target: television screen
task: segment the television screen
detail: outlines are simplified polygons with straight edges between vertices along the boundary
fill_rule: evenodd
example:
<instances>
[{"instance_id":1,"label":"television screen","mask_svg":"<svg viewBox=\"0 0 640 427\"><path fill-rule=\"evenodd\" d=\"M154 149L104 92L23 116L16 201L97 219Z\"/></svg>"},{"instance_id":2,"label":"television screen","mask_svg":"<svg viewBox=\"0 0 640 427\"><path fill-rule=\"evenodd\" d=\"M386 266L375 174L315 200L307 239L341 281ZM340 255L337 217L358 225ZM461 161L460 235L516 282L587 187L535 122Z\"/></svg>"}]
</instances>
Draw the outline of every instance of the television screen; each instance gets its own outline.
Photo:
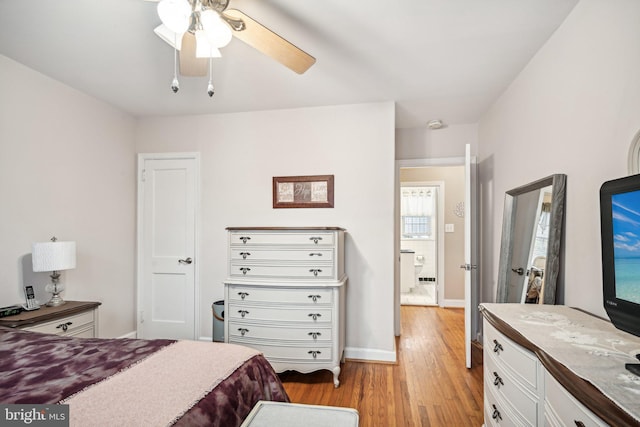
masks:
<instances>
[{"instance_id":1,"label":"television screen","mask_svg":"<svg viewBox=\"0 0 640 427\"><path fill-rule=\"evenodd\" d=\"M640 175L633 175L604 183L600 190L602 261L604 307L612 323L618 328L635 335L640 336Z\"/></svg>"},{"instance_id":2,"label":"television screen","mask_svg":"<svg viewBox=\"0 0 640 427\"><path fill-rule=\"evenodd\" d=\"M614 194L611 196L612 213L615 291L615 298L640 304L640 190Z\"/></svg>"}]
</instances>

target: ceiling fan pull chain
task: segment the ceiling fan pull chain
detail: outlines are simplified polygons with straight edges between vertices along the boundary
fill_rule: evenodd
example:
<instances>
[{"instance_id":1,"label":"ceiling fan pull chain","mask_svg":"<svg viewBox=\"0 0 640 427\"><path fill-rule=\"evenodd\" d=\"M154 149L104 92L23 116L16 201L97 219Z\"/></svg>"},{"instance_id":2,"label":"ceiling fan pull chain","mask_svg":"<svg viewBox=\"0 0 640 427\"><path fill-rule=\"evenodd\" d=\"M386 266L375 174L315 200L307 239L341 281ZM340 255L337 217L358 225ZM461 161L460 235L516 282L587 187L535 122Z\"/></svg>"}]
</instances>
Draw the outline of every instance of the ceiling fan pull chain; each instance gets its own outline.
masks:
<instances>
[{"instance_id":1,"label":"ceiling fan pull chain","mask_svg":"<svg viewBox=\"0 0 640 427\"><path fill-rule=\"evenodd\" d=\"M174 35L175 41L174 46L174 75L173 80L171 86L172 92L177 93L179 89L179 83L177 77L177 58L178 52L176 47L175 46L177 46L177 35L178 34Z\"/></svg>"},{"instance_id":2,"label":"ceiling fan pull chain","mask_svg":"<svg viewBox=\"0 0 640 427\"><path fill-rule=\"evenodd\" d=\"M209 80L207 90L208 95L211 97L214 95L214 88L212 82L212 59L210 56L209 61Z\"/></svg>"}]
</instances>

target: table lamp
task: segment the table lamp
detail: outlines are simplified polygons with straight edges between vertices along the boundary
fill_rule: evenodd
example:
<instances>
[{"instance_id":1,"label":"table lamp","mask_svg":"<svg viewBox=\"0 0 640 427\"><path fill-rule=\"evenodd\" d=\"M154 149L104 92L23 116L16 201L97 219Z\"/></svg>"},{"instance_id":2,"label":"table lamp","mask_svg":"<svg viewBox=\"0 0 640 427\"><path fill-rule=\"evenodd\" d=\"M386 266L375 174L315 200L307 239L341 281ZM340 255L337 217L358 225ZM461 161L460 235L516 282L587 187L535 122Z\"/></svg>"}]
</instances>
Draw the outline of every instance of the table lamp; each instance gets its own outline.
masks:
<instances>
[{"instance_id":1,"label":"table lamp","mask_svg":"<svg viewBox=\"0 0 640 427\"><path fill-rule=\"evenodd\" d=\"M52 292L52 299L45 305L50 306L58 306L66 303L59 295L64 288L59 282L60 272L62 270L72 269L76 267L76 241L58 241L56 237L52 237L51 242L35 243L32 246L32 263L34 272L39 272L52 271L51 277L52 283L46 287L47 292Z\"/></svg>"}]
</instances>

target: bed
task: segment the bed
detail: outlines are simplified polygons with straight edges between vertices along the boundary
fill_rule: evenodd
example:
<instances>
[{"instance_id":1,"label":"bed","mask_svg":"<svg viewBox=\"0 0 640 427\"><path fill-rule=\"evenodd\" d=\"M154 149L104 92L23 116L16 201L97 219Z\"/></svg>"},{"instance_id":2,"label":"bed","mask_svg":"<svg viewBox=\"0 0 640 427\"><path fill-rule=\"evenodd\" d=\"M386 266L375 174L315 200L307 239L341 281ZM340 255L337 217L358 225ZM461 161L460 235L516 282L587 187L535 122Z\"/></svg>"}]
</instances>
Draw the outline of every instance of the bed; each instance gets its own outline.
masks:
<instances>
[{"instance_id":1,"label":"bed","mask_svg":"<svg viewBox=\"0 0 640 427\"><path fill-rule=\"evenodd\" d=\"M91 426L116 425L236 426L240 425L256 403L261 400L288 402L288 397L278 377L266 359L258 351L237 345L209 342L165 340L78 338L51 335L0 327L0 404L68 404L71 425Z\"/></svg>"}]
</instances>

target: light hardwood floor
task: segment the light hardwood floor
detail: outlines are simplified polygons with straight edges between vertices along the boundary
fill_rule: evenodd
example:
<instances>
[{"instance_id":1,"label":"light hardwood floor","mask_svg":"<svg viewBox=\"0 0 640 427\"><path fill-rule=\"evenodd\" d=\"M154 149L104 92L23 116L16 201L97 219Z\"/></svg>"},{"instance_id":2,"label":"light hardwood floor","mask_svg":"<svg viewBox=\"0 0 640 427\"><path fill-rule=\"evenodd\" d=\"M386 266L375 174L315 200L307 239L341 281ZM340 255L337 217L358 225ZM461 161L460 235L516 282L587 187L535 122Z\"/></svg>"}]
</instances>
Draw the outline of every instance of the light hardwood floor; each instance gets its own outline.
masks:
<instances>
[{"instance_id":1,"label":"light hardwood floor","mask_svg":"<svg viewBox=\"0 0 640 427\"><path fill-rule=\"evenodd\" d=\"M397 338L398 364L365 363L347 360L342 367L340 388L333 388L332 373L325 371L308 374L286 372L279 375L292 402L297 403L350 407L359 410L361 427L426 426L481 426L483 422L483 390L482 365L476 366L469 370L465 368L464 339L464 313L462 309L446 309L435 307L402 306L402 336Z\"/></svg>"}]
</instances>

